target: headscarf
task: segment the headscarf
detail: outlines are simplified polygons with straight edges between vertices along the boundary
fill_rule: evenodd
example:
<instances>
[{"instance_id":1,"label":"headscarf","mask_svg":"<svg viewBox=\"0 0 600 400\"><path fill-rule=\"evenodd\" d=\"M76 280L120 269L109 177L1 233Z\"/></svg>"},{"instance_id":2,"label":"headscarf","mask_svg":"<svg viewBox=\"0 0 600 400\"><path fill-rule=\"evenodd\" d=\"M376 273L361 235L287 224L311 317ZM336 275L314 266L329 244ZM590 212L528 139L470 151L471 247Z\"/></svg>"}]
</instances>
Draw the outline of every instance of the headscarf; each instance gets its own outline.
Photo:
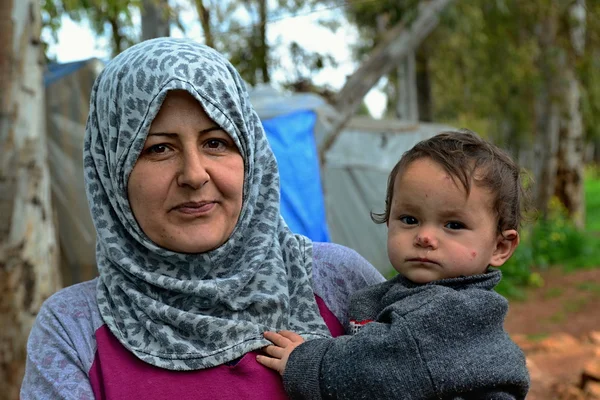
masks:
<instances>
[{"instance_id":1,"label":"headscarf","mask_svg":"<svg viewBox=\"0 0 600 400\"><path fill-rule=\"evenodd\" d=\"M223 364L269 344L262 336L263 331L286 329L297 331L307 339L329 336L329 332L318 310L312 287L312 243L308 238L291 233L280 214L278 169L261 123L251 104L244 82L231 64L215 50L187 39L161 38L143 42L126 50L109 62L95 82L92 91L84 145L84 168L86 192L97 235L96 255L98 268L97 301L103 320L117 339L140 359L159 367L174 370L196 370ZM232 137L244 160L243 206L238 221L229 239L218 248L202 254L182 254L160 247L150 240L135 220L127 195L127 185L130 174L143 147L151 124L169 90L185 90L198 100L209 117Z\"/></svg>"}]
</instances>

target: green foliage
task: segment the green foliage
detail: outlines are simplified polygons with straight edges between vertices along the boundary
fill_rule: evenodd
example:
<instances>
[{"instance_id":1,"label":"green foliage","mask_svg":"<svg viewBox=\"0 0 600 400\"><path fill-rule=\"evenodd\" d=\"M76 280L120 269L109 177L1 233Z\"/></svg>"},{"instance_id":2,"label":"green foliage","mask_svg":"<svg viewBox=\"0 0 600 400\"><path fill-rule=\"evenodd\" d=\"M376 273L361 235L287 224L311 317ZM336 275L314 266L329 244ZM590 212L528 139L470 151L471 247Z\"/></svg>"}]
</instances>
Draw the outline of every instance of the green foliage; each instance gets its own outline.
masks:
<instances>
[{"instance_id":1,"label":"green foliage","mask_svg":"<svg viewBox=\"0 0 600 400\"><path fill-rule=\"evenodd\" d=\"M456 2L446 10L439 25L422 45L428 47L434 102L434 116L436 120L456 120L466 115L473 120L485 119L489 121L488 135L508 147L528 146L535 130L536 100L545 78L542 73L542 62L552 63L556 57L574 58L570 43L568 9L570 2L559 0L533 0L529 1L509 0L475 0L466 2ZM600 2L587 0L586 5L587 20L586 31L586 50L584 55L577 58L577 70L582 90L582 107L584 126L588 139L600 135L600 61L598 47L600 43ZM540 43L549 38L539 33L542 22L553 20L556 28L556 37L550 49L545 52Z\"/></svg>"},{"instance_id":2,"label":"green foliage","mask_svg":"<svg viewBox=\"0 0 600 400\"><path fill-rule=\"evenodd\" d=\"M133 13L141 7L141 0L42 0L41 6L42 10L42 20L45 27L49 28L54 40L57 40L57 32L61 25L61 18L65 15L77 22L86 21L94 32L98 36L111 35L111 48L113 56L119 53L139 40L139 34L133 24Z\"/></svg>"},{"instance_id":3,"label":"green foliage","mask_svg":"<svg viewBox=\"0 0 600 400\"><path fill-rule=\"evenodd\" d=\"M560 267L567 271L576 269L596 267L600 266L600 236L588 231L579 231L568 218L566 211L557 199L553 199L550 204L548 217L543 220L538 220L531 226L521 232L521 242L515 253L502 268L503 279L497 288L498 292L512 298L524 298L524 288L542 286L543 282L538 273L533 271L533 267L544 269L552 267ZM592 182L593 190L600 188L600 181L589 178L588 182ZM591 186L586 184L586 189Z\"/></svg>"},{"instance_id":4,"label":"green foliage","mask_svg":"<svg viewBox=\"0 0 600 400\"><path fill-rule=\"evenodd\" d=\"M279 0L272 2L265 0L203 0L204 7L210 12L209 28L213 39L215 49L226 55L244 79L251 85L269 82L273 68L278 66L278 57L274 56L280 48L280 43L270 43L266 42L267 32L272 22L283 20L297 14L301 14L311 6L319 2L315 0ZM292 77L282 85L287 86L293 82L304 81L309 81L314 73L329 65L335 66L335 61L330 56L309 51L301 47L296 43L292 43L288 50L294 61L295 69L287 74ZM263 6L266 13L260 13ZM202 0L189 0L193 2Z\"/></svg>"},{"instance_id":5,"label":"green foliage","mask_svg":"<svg viewBox=\"0 0 600 400\"><path fill-rule=\"evenodd\" d=\"M600 170L596 167L589 166L586 171L585 188L586 214L586 230L590 232L600 235Z\"/></svg>"},{"instance_id":6,"label":"green foliage","mask_svg":"<svg viewBox=\"0 0 600 400\"><path fill-rule=\"evenodd\" d=\"M287 18L321 2L314 0L278 0L274 3L263 0L189 0L189 5L196 9L199 1L209 12L208 27L214 40L214 47L227 56L236 67L244 79L252 85L270 80L270 72L277 62L270 44L266 42L266 34L270 21ZM140 40L141 35L138 27L133 25L133 16L143 8L143 0L42 0L42 14L44 27L48 29L56 42L63 16L67 16L76 22L87 23L97 36L108 36L111 40L112 57ZM293 43L291 53L297 63L296 76L297 80L309 80L312 73L330 65L335 67L335 60L326 54L313 53ZM176 17L178 5L171 4L169 12L173 17L174 22L183 30L180 20Z\"/></svg>"},{"instance_id":7,"label":"green foliage","mask_svg":"<svg viewBox=\"0 0 600 400\"><path fill-rule=\"evenodd\" d=\"M485 119L489 121L488 134L492 137L520 141L522 135L533 131L533 105L540 78L535 62L539 52L535 38L531 33L533 21L527 10L532 2L517 4L513 1L495 2L476 0L468 2L457 2L443 17L439 26L427 40L426 45L430 47L434 102L434 115L440 119L456 119L462 113L467 112L474 119Z\"/></svg>"},{"instance_id":8,"label":"green foliage","mask_svg":"<svg viewBox=\"0 0 600 400\"><path fill-rule=\"evenodd\" d=\"M592 282L583 282L585 283L581 283L576 287L580 290L591 293L596 296L600 296L600 283Z\"/></svg>"}]
</instances>

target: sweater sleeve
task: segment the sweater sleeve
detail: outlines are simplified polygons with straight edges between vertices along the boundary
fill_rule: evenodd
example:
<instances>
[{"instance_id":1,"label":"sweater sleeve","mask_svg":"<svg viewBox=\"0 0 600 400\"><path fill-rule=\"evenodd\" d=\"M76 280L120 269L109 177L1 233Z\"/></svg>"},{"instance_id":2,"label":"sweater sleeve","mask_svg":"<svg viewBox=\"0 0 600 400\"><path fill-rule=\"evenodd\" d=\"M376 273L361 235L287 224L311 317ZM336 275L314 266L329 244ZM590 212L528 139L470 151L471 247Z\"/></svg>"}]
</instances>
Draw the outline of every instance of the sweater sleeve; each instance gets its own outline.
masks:
<instances>
[{"instance_id":1,"label":"sweater sleeve","mask_svg":"<svg viewBox=\"0 0 600 400\"><path fill-rule=\"evenodd\" d=\"M502 326L507 302L493 291L475 290L456 291L443 287L431 286L384 309L376 321L366 325L355 335L306 342L295 349L289 359L283 379L287 394L293 399L394 399L398 398L417 399L524 399L528 389L529 381L523 354L504 331Z\"/></svg>"},{"instance_id":2,"label":"sweater sleeve","mask_svg":"<svg viewBox=\"0 0 600 400\"><path fill-rule=\"evenodd\" d=\"M27 356L25 376L21 388L21 399L73 399L82 400L94 398L88 374L95 352L94 326L99 324L93 295L95 286L90 282L64 289L52 296L43 304L30 333L27 345Z\"/></svg>"}]
</instances>

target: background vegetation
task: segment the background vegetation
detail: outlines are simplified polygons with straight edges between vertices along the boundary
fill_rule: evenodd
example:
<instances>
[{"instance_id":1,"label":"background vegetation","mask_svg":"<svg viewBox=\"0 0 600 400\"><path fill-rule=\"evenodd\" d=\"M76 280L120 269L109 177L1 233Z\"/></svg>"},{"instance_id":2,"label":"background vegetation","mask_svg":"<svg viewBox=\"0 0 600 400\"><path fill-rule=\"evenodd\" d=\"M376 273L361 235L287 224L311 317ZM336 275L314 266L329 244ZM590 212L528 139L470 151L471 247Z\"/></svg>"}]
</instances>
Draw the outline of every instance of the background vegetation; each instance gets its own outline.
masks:
<instances>
[{"instance_id":1,"label":"background vegetation","mask_svg":"<svg viewBox=\"0 0 600 400\"><path fill-rule=\"evenodd\" d=\"M514 299L525 299L524 289L528 287L538 287L544 284L539 272L549 268L560 268L566 273L579 269L596 268L600 267L600 176L597 168L591 167L586 170L585 190L586 200L586 226L584 230L578 229L569 219L565 209L556 198L552 200L549 208L550 212L547 217L525 225L521 237L521 242L512 258L502 267L503 279L497 288L498 292Z\"/></svg>"},{"instance_id":2,"label":"background vegetation","mask_svg":"<svg viewBox=\"0 0 600 400\"><path fill-rule=\"evenodd\" d=\"M524 226L521 244L512 259L503 267L504 279L498 290L513 298L523 297L523 287L544 285L538 272L555 266L566 271L600 266L600 174L595 166L600 158L600 2L588 0L458 0L449 2L436 28L414 50L415 74L419 120L441 122L474 130L507 149L534 178L533 204L537 210L533 223ZM357 62L365 61L393 27L403 23L407 28L420 12L434 1L426 0L61 0L42 0L42 16L47 30L56 34L64 17L87 23L96 34L111 36L110 47L113 55L143 38L168 34L169 28L190 29L181 22L179 13L186 5L196 10L206 43L227 55L250 84L271 83L273 71L279 67L277 56L280 44L268 42L267 33L271 22L324 9L337 10L336 17L319 22L333 30L339 29L342 17L357 29L359 38L350 44ZM322 68L336 65L337 60L329 54L314 52L293 42L287 51L296 66L280 84L291 90L317 92L335 101L335 88L315 86L311 77ZM402 117L402 60L396 60L399 66L381 80L377 86L387 95L386 117ZM160 24L142 24L154 9L167 30L160 33L147 29ZM136 26L133 16L141 13L142 27Z\"/></svg>"}]
</instances>

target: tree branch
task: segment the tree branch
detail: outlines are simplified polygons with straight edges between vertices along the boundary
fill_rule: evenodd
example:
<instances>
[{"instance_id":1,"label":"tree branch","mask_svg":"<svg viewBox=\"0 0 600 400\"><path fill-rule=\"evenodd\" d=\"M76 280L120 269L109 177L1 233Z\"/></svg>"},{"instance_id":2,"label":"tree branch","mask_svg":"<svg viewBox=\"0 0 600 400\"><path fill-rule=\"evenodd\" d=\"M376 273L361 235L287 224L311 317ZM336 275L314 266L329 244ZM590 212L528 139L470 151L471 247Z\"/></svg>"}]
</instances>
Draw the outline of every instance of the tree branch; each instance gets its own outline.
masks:
<instances>
[{"instance_id":1,"label":"tree branch","mask_svg":"<svg viewBox=\"0 0 600 400\"><path fill-rule=\"evenodd\" d=\"M388 31L384 36L382 41L361 65L348 79L346 83L335 98L333 105L337 112L338 116L332 124L332 131L326 139L321 150L321 160L324 161L324 155L331 146L343 128L359 107L364 97L368 92L379 80L383 76L396 66L402 57L415 50L428 34L434 29L438 22L440 13L454 0L432 0L420 3L418 15L412 24L407 27L407 21L404 20Z\"/></svg>"}]
</instances>

